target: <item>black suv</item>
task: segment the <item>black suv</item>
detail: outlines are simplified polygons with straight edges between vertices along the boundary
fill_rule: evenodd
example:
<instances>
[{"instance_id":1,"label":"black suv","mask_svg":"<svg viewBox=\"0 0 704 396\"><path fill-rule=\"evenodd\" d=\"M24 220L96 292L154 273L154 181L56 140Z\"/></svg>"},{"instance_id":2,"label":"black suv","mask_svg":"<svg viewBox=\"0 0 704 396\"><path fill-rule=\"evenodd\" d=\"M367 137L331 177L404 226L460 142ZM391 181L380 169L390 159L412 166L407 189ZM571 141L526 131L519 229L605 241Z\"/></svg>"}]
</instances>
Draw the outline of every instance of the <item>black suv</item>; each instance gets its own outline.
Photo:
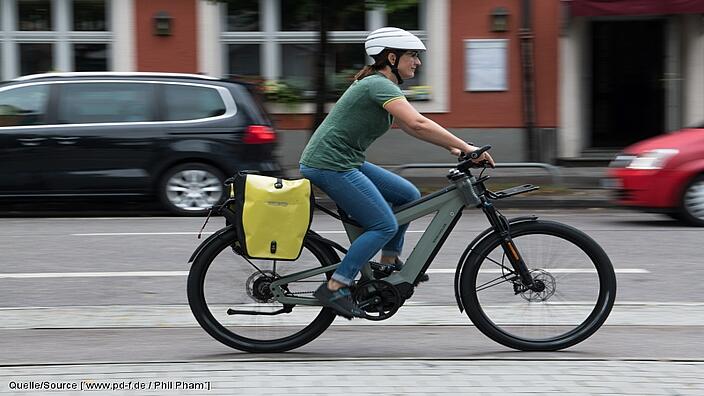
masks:
<instances>
[{"instance_id":1,"label":"black suv","mask_svg":"<svg viewBox=\"0 0 704 396\"><path fill-rule=\"evenodd\" d=\"M158 196L168 210L180 214L200 214L224 198L223 181L239 169L257 170L265 174L277 174L281 167L274 158L276 135L269 118L247 85L198 75L163 73L51 73L18 78L0 85L0 197L21 197L122 196L145 195Z\"/></svg>"}]
</instances>

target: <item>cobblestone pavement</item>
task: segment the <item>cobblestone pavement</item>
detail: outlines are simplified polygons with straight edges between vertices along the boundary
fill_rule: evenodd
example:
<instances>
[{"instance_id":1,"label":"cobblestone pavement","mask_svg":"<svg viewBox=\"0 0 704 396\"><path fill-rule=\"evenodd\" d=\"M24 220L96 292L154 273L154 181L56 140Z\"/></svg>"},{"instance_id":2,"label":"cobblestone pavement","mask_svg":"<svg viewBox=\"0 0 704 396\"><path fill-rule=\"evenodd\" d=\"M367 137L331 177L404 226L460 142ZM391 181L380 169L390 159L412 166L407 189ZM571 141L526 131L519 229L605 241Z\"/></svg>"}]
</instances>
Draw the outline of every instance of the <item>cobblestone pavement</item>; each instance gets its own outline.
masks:
<instances>
[{"instance_id":1,"label":"cobblestone pavement","mask_svg":"<svg viewBox=\"0 0 704 396\"><path fill-rule=\"evenodd\" d=\"M683 361L573 361L537 360L527 361L505 360L432 360L404 359L376 360L356 359L290 361L268 361L265 356L249 361L227 361L208 363L100 364L0 367L0 394L47 394L58 395L83 394L87 391L103 394L192 395L248 395L271 394L302 395L334 394L349 395L375 394L392 395L420 394L489 395L529 394L593 395L704 395L704 363ZM76 390L50 392L36 388L41 386Z\"/></svg>"}]
</instances>

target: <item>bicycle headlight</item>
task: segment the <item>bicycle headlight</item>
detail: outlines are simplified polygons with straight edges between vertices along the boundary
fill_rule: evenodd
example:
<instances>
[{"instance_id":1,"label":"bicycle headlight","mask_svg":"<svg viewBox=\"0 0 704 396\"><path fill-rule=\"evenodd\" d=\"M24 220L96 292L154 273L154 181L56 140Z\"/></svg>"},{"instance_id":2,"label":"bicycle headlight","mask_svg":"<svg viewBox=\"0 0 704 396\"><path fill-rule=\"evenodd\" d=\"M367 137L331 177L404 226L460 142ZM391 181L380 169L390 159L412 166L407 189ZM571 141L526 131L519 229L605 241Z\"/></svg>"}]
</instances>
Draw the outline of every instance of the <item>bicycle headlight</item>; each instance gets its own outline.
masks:
<instances>
[{"instance_id":1,"label":"bicycle headlight","mask_svg":"<svg viewBox=\"0 0 704 396\"><path fill-rule=\"evenodd\" d=\"M662 169L669 158L679 153L679 150L675 149L657 149L646 151L640 154L629 163L626 167L630 169L653 170Z\"/></svg>"}]
</instances>

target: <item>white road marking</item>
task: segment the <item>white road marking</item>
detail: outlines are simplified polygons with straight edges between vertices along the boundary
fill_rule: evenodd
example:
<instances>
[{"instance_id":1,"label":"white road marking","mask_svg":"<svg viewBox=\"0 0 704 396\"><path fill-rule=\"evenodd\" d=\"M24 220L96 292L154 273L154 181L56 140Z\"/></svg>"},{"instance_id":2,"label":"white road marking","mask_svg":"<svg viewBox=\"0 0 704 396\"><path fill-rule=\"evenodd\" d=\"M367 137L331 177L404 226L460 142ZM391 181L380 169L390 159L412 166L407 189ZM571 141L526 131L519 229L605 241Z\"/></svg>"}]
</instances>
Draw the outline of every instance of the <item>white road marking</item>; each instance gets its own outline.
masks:
<instances>
[{"instance_id":1,"label":"white road marking","mask_svg":"<svg viewBox=\"0 0 704 396\"><path fill-rule=\"evenodd\" d=\"M198 235L198 232L128 232L120 233L114 232L116 233L83 233L71 234L71 236L133 236L156 235ZM214 232L203 232L203 235L211 234Z\"/></svg>"},{"instance_id":2,"label":"white road marking","mask_svg":"<svg viewBox=\"0 0 704 396\"><path fill-rule=\"evenodd\" d=\"M10 273L0 274L0 279L18 279L41 278L76 278L99 277L158 277L181 276L187 276L189 271L133 271L131 272L75 272L53 273Z\"/></svg>"},{"instance_id":3,"label":"white road marking","mask_svg":"<svg viewBox=\"0 0 704 396\"><path fill-rule=\"evenodd\" d=\"M558 268L552 269L547 269L548 272L553 273L577 274L586 273L593 273L597 272L593 269L580 269ZM614 272L618 274L646 274L651 272L645 269L633 268L624 268L622 269L615 269ZM455 273L457 269L449 268L445 268L441 269L428 269L426 272L429 274L438 274ZM486 273L502 273L500 269L490 269L492 270L485 269L480 271Z\"/></svg>"},{"instance_id":4,"label":"white road marking","mask_svg":"<svg viewBox=\"0 0 704 396\"><path fill-rule=\"evenodd\" d=\"M83 233L69 234L72 236L134 236L157 235L198 235L200 232L115 232L111 233ZM345 230L330 230L328 231L315 231L319 234L345 234ZM421 233L425 232L425 230L410 230L406 233ZM206 235L213 234L213 232L204 232L201 234Z\"/></svg>"}]
</instances>

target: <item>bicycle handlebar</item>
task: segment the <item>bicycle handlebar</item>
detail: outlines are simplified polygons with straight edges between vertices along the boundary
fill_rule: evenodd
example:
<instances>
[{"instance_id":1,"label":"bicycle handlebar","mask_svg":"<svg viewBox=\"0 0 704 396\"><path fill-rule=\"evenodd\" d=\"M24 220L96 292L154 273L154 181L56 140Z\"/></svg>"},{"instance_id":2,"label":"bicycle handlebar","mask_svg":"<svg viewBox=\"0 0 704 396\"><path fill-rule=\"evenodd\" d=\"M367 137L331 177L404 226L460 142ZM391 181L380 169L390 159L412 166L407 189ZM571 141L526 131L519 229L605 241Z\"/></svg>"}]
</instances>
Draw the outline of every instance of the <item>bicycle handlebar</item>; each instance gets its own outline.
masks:
<instances>
[{"instance_id":1,"label":"bicycle handlebar","mask_svg":"<svg viewBox=\"0 0 704 396\"><path fill-rule=\"evenodd\" d=\"M463 171L469 168L477 168L484 167L489 163L486 160L478 162L479 163L473 161L477 159L484 153L493 147L490 145L485 145L478 149L469 153L461 153L458 158L458 162L460 162L457 167L458 169Z\"/></svg>"}]
</instances>

